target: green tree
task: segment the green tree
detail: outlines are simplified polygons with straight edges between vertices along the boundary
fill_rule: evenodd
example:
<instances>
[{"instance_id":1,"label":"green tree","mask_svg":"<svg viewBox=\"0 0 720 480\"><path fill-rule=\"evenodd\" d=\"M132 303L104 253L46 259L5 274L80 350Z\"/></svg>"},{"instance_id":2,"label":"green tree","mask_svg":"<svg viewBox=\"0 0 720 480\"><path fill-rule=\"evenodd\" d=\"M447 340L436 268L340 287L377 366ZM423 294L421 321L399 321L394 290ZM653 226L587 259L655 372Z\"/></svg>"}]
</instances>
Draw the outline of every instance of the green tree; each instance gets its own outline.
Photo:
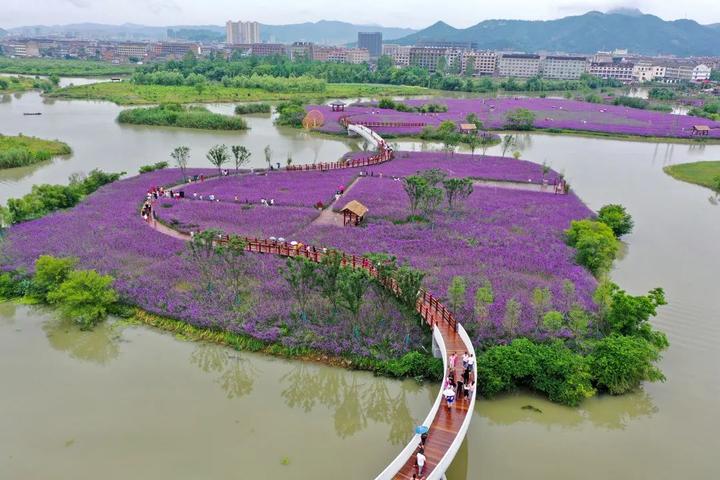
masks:
<instances>
[{"instance_id":1,"label":"green tree","mask_svg":"<svg viewBox=\"0 0 720 480\"><path fill-rule=\"evenodd\" d=\"M228 150L226 145L222 144L211 147L206 156L212 165L216 166L218 170L218 174L221 174L222 167L228 160Z\"/></svg>"},{"instance_id":2,"label":"green tree","mask_svg":"<svg viewBox=\"0 0 720 480\"><path fill-rule=\"evenodd\" d=\"M186 172L189 156L190 148L186 146L178 146L171 152L170 156L174 159L175 163L181 171L184 183L187 179Z\"/></svg>"},{"instance_id":3,"label":"green tree","mask_svg":"<svg viewBox=\"0 0 720 480\"><path fill-rule=\"evenodd\" d=\"M664 376L654 363L660 360L660 355L658 349L645 339L639 337L613 334L596 342L589 359L591 373L598 387L614 395L621 395L637 389L643 381L653 382L666 380Z\"/></svg>"},{"instance_id":4,"label":"green tree","mask_svg":"<svg viewBox=\"0 0 720 480\"><path fill-rule=\"evenodd\" d=\"M435 216L442 203L444 195L442 189L435 187L430 187L425 190L419 206L424 215L432 225L434 222Z\"/></svg>"},{"instance_id":5,"label":"green tree","mask_svg":"<svg viewBox=\"0 0 720 480\"><path fill-rule=\"evenodd\" d=\"M494 302L494 294L492 286L489 280L485 280L480 287L476 289L474 300L474 312L477 319L481 326L486 327L488 326L490 307Z\"/></svg>"},{"instance_id":6,"label":"green tree","mask_svg":"<svg viewBox=\"0 0 720 480\"><path fill-rule=\"evenodd\" d=\"M522 313L522 304L514 298L510 298L506 304L505 313L503 321L506 332L509 336L515 336L519 327Z\"/></svg>"},{"instance_id":7,"label":"green tree","mask_svg":"<svg viewBox=\"0 0 720 480\"><path fill-rule=\"evenodd\" d=\"M461 276L454 276L448 288L448 296L451 310L455 313L458 314L461 308L464 308L467 286L465 278Z\"/></svg>"},{"instance_id":8,"label":"green tree","mask_svg":"<svg viewBox=\"0 0 720 480\"><path fill-rule=\"evenodd\" d=\"M57 288L48 293L47 298L49 303L57 304L62 314L79 324L81 328L88 329L104 319L118 301L118 295L111 287L114 280L110 275L101 275L93 270L78 270L69 273L66 280Z\"/></svg>"},{"instance_id":9,"label":"green tree","mask_svg":"<svg viewBox=\"0 0 720 480\"><path fill-rule=\"evenodd\" d=\"M419 176L426 180L429 186L434 187L443 182L447 178L447 173L440 169L435 168L431 169L425 170L418 172Z\"/></svg>"},{"instance_id":10,"label":"green tree","mask_svg":"<svg viewBox=\"0 0 720 480\"><path fill-rule=\"evenodd\" d=\"M41 255L35 262L35 274L32 281L32 296L42 301L47 301L47 295L59 287L66 279L77 263L77 259L73 258L58 258L48 255Z\"/></svg>"},{"instance_id":11,"label":"green tree","mask_svg":"<svg viewBox=\"0 0 720 480\"><path fill-rule=\"evenodd\" d=\"M307 304L318 281L317 268L317 264L303 257L289 257L286 262L286 267L284 271L284 276L297 303L301 314L306 319L307 311Z\"/></svg>"},{"instance_id":12,"label":"green tree","mask_svg":"<svg viewBox=\"0 0 720 480\"><path fill-rule=\"evenodd\" d=\"M542 320L543 327L547 330L552 333L557 333L564 325L564 318L561 312L555 311L547 311L549 312L544 313Z\"/></svg>"},{"instance_id":13,"label":"green tree","mask_svg":"<svg viewBox=\"0 0 720 480\"><path fill-rule=\"evenodd\" d=\"M611 228L616 237L620 237L631 232L633 228L634 224L633 220L631 216L622 205L616 204L610 204L602 207L598 213L598 220Z\"/></svg>"},{"instance_id":14,"label":"green tree","mask_svg":"<svg viewBox=\"0 0 720 480\"><path fill-rule=\"evenodd\" d=\"M539 287L534 289L533 288L531 302L539 326L542 321L545 313L549 310L552 305L552 294L549 288L539 288Z\"/></svg>"},{"instance_id":15,"label":"green tree","mask_svg":"<svg viewBox=\"0 0 720 480\"><path fill-rule=\"evenodd\" d=\"M415 215L429 187L428 181L424 178L420 176L409 176L404 178L403 183L404 189L409 198L411 215Z\"/></svg>"},{"instance_id":16,"label":"green tree","mask_svg":"<svg viewBox=\"0 0 720 480\"><path fill-rule=\"evenodd\" d=\"M634 296L628 294L613 283L608 286L610 301L604 319L610 333L617 333L621 335L636 336L642 337L659 349L664 349L669 345L666 336L661 332L654 330L649 322L650 318L657 315L657 308L667 304L663 289L655 288L646 295Z\"/></svg>"},{"instance_id":17,"label":"green tree","mask_svg":"<svg viewBox=\"0 0 720 480\"><path fill-rule=\"evenodd\" d=\"M399 267L395 272L395 277L399 291L399 297L403 305L411 311L414 312L416 309L417 300L425 273L421 271L405 265Z\"/></svg>"},{"instance_id":18,"label":"green tree","mask_svg":"<svg viewBox=\"0 0 720 480\"><path fill-rule=\"evenodd\" d=\"M236 174L238 173L240 168L249 162L249 159L252 153L244 146L234 145L230 148L234 157Z\"/></svg>"},{"instance_id":19,"label":"green tree","mask_svg":"<svg viewBox=\"0 0 720 480\"><path fill-rule=\"evenodd\" d=\"M516 108L518 109L511 110L506 113L506 121L505 128L512 130L518 130L523 131L530 130L534 127L535 115L532 111L524 108Z\"/></svg>"},{"instance_id":20,"label":"green tree","mask_svg":"<svg viewBox=\"0 0 720 480\"><path fill-rule=\"evenodd\" d=\"M340 271L338 278L338 282L339 303L352 314L354 322L357 324L364 301L365 294L370 285L371 281L369 276L365 270L357 268L347 267L343 267Z\"/></svg>"},{"instance_id":21,"label":"green tree","mask_svg":"<svg viewBox=\"0 0 720 480\"><path fill-rule=\"evenodd\" d=\"M318 282L322 295L329 301L333 308L333 314L337 309L339 292L338 281L342 267L343 255L334 250L330 250L322 257L318 272Z\"/></svg>"},{"instance_id":22,"label":"green tree","mask_svg":"<svg viewBox=\"0 0 720 480\"><path fill-rule=\"evenodd\" d=\"M571 227L565 233L568 244L576 249L576 261L580 264L586 266L594 275L599 275L609 270L617 252L618 248L618 242L611 228L603 223L590 220L571 221Z\"/></svg>"},{"instance_id":23,"label":"green tree","mask_svg":"<svg viewBox=\"0 0 720 480\"><path fill-rule=\"evenodd\" d=\"M458 202L463 202L471 195L474 189L472 180L468 178L452 178L443 181L443 186L445 190L445 194L450 211L454 210Z\"/></svg>"}]
</instances>

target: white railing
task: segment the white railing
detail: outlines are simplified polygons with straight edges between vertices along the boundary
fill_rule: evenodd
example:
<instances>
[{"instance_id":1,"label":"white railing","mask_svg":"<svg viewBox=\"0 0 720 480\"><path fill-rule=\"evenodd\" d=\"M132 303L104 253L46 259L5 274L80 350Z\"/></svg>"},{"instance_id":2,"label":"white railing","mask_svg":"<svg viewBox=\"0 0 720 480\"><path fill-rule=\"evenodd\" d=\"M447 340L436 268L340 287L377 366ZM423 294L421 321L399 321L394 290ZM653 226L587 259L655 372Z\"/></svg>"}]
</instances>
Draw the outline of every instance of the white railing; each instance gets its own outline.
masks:
<instances>
[{"instance_id":1,"label":"white railing","mask_svg":"<svg viewBox=\"0 0 720 480\"><path fill-rule=\"evenodd\" d=\"M417 447L420 443L421 439L419 434L415 434L406 446L395 458L374 480L391 480L401 470L408 460L414 454ZM436 399L430 411L425 419L421 424L429 429L440 407L443 397L442 393L446 378L445 373ZM447 350L442 335L437 327L433 327L433 338L439 347L443 361L443 371L447 373ZM427 477L427 480L434 479L440 479L444 475L444 471L438 476L433 476L437 470L436 468L431 475Z\"/></svg>"}]
</instances>

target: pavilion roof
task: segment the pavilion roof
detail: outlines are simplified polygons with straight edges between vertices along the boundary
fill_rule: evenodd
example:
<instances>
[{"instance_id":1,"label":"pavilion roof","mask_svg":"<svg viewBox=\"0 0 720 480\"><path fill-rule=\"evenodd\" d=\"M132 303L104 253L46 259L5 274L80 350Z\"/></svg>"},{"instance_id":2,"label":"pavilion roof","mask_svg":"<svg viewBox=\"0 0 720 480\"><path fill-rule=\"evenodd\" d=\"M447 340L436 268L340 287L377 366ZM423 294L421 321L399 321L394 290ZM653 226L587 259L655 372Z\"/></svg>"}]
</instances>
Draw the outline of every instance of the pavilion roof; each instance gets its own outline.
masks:
<instances>
[{"instance_id":1,"label":"pavilion roof","mask_svg":"<svg viewBox=\"0 0 720 480\"><path fill-rule=\"evenodd\" d=\"M342 212L348 211L360 217L362 217L368 212L368 208L356 200L352 200L347 204L345 206L342 210Z\"/></svg>"}]
</instances>

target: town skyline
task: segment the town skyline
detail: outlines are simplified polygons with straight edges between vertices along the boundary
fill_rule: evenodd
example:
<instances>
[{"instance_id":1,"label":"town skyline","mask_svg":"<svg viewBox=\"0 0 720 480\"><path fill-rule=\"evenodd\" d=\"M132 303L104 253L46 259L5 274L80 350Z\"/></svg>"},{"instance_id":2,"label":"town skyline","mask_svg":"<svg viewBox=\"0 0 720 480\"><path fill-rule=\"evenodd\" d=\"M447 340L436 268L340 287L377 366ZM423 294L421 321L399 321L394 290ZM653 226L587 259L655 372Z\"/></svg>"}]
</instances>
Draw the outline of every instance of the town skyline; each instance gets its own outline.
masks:
<instances>
[{"instance_id":1,"label":"town skyline","mask_svg":"<svg viewBox=\"0 0 720 480\"><path fill-rule=\"evenodd\" d=\"M406 6L371 0L367 1L358 6L334 3L327 0L309 0L298 6L289 2L275 2L276 8L269 8L261 2L252 2L239 8L228 0L214 0L200 4L191 0L129 0L121 5L105 0L36 0L36 6L31 13L22 0L7 0L0 16L0 28L12 28L37 25L57 25L79 23L95 23L116 25L130 23L152 26L189 25L222 25L229 19L255 20L261 23L273 25L336 20L357 24L420 29L441 21L459 28L466 28L488 19L549 20L586 13L593 10L605 12L619 8L639 10L666 20L689 19L705 25L720 22L720 12L713 8L713 0L690 0L681 4L675 3L658 4L648 0L625 2L608 1L576 2L549 5L523 0L509 0L501 4L485 5L481 9L471 0L459 0L454 9L447 9L442 4L428 0L419 0L414 3L417 8L407 11Z\"/></svg>"}]
</instances>

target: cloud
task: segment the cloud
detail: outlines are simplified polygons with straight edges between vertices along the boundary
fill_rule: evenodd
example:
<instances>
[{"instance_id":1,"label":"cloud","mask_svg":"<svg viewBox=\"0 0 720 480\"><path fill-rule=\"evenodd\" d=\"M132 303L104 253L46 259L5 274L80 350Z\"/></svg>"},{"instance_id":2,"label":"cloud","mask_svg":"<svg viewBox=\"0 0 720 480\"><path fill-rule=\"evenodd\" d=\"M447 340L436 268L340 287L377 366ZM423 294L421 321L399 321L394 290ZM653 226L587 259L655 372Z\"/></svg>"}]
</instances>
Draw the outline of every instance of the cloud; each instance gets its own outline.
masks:
<instances>
[{"instance_id":1,"label":"cloud","mask_svg":"<svg viewBox=\"0 0 720 480\"><path fill-rule=\"evenodd\" d=\"M153 0L149 2L142 2L151 12L155 14L159 14L169 12L177 13L182 11L181 7L173 0ZM79 0L82 1L86 0Z\"/></svg>"},{"instance_id":2,"label":"cloud","mask_svg":"<svg viewBox=\"0 0 720 480\"><path fill-rule=\"evenodd\" d=\"M90 8L91 4L90 0L64 0L64 2L70 4L75 7L78 8Z\"/></svg>"}]
</instances>

